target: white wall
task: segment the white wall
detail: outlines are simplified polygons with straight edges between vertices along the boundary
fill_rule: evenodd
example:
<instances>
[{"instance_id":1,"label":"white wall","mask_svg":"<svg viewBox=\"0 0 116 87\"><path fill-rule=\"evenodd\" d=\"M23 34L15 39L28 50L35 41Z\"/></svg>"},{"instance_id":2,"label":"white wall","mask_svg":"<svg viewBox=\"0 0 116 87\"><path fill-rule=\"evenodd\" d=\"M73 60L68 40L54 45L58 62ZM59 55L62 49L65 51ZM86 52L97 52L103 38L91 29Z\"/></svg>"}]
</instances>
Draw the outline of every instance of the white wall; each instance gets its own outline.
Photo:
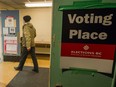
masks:
<instances>
[{"instance_id":1,"label":"white wall","mask_svg":"<svg viewBox=\"0 0 116 87\"><path fill-rule=\"evenodd\" d=\"M37 38L36 36L35 41L40 42L45 42L50 43L51 41L51 28L52 14L52 8L39 8L37 9L20 9L20 36L22 36L22 32L23 20L23 16L28 15L30 15L32 18L32 20L30 21L34 26L36 28L37 34Z\"/></svg>"}]
</instances>

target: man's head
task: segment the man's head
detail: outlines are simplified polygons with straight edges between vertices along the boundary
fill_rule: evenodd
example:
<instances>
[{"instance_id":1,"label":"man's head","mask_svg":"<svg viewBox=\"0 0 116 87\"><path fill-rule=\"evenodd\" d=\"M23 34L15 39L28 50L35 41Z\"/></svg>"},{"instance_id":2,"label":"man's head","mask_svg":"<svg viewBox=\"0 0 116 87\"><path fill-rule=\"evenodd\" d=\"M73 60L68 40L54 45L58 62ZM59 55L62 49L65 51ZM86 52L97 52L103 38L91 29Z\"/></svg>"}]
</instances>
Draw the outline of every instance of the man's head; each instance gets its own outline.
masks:
<instances>
[{"instance_id":1,"label":"man's head","mask_svg":"<svg viewBox=\"0 0 116 87\"><path fill-rule=\"evenodd\" d=\"M28 15L27 15L23 17L23 19L25 22L29 22L31 19L32 18Z\"/></svg>"}]
</instances>

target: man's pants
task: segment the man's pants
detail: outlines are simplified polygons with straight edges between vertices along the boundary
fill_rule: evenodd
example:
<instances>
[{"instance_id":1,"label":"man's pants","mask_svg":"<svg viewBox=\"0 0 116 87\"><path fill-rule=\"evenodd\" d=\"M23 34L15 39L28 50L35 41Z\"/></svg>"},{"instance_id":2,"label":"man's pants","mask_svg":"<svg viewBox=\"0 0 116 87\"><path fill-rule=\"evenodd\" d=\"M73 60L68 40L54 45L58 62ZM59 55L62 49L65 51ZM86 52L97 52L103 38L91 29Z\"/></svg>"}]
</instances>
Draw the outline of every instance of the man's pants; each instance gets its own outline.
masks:
<instances>
[{"instance_id":1,"label":"man's pants","mask_svg":"<svg viewBox=\"0 0 116 87\"><path fill-rule=\"evenodd\" d=\"M34 70L38 70L38 63L36 57L35 51L35 47L31 47L30 51L29 52L25 46L24 48L23 46L22 51L20 62L18 68L21 69L23 68L24 64L29 53L31 54L31 56L34 66Z\"/></svg>"}]
</instances>

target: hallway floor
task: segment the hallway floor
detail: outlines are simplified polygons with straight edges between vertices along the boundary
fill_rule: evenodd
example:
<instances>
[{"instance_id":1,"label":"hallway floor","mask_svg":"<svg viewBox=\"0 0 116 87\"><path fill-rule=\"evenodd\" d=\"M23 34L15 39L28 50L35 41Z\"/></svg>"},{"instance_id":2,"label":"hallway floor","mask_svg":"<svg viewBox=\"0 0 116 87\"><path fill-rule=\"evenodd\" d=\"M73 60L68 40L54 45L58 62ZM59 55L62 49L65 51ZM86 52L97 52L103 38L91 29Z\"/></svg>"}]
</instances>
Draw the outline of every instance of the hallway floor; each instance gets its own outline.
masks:
<instances>
[{"instance_id":1,"label":"hallway floor","mask_svg":"<svg viewBox=\"0 0 116 87\"><path fill-rule=\"evenodd\" d=\"M6 87L6 86L14 77L19 71L14 70L14 67L18 66L19 62L3 62L1 63L0 64L0 87ZM50 55L46 56L39 55L38 60L39 67L43 67L48 68L50 67L50 60L49 56ZM33 64L31 58L27 58L25 65L26 66L33 66Z\"/></svg>"}]
</instances>

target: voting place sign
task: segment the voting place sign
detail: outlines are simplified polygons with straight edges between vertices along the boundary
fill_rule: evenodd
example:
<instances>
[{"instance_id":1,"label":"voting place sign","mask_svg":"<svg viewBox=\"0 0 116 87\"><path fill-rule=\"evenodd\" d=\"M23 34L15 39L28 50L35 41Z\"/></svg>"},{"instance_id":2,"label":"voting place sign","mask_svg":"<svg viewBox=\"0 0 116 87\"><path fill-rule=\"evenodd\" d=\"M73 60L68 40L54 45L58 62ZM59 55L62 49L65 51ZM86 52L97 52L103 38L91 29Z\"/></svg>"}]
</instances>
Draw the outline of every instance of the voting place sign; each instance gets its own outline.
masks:
<instances>
[{"instance_id":1,"label":"voting place sign","mask_svg":"<svg viewBox=\"0 0 116 87\"><path fill-rule=\"evenodd\" d=\"M114 56L116 40L116 18L116 9L114 8L98 8L96 9L84 9L68 10L64 10L63 13L62 32L61 52L61 67L64 68L75 67L79 68L94 69L98 71L98 72L111 73L112 73L112 69L114 60Z\"/></svg>"}]
</instances>

